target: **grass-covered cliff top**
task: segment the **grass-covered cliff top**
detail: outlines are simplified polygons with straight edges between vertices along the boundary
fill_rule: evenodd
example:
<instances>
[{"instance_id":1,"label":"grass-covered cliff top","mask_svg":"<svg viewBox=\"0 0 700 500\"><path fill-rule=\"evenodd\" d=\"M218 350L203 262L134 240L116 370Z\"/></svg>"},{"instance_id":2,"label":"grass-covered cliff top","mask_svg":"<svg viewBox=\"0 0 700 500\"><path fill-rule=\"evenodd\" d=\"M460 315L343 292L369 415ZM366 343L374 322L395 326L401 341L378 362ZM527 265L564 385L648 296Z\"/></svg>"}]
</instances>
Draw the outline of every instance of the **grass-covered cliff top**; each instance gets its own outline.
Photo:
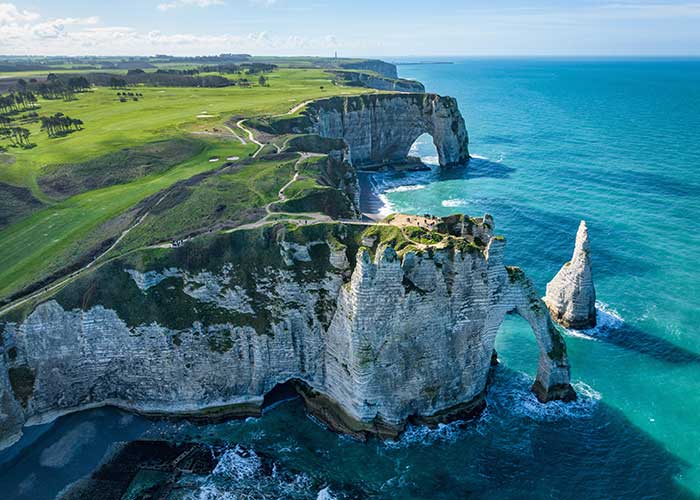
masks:
<instances>
[{"instance_id":1,"label":"grass-covered cliff top","mask_svg":"<svg viewBox=\"0 0 700 500\"><path fill-rule=\"evenodd\" d=\"M383 246L391 246L400 257L409 252L431 255L433 251L443 249L451 249L462 252L483 252L493 231L492 220L489 215L484 218L473 218L461 214L445 217L420 216L401 214L393 214L377 224L370 226L361 235L360 245L368 248L373 256L378 249Z\"/></svg>"},{"instance_id":2,"label":"grass-covered cliff top","mask_svg":"<svg viewBox=\"0 0 700 500\"><path fill-rule=\"evenodd\" d=\"M177 183L218 170L226 164L249 158L259 147L249 138L249 129L240 120L259 116L284 114L303 102L332 95L371 92L368 88L337 86L333 75L317 68L302 69L289 67L265 72L265 85L258 84L258 74L247 77L252 83L248 86L235 85L217 88L131 86L125 90L100 86L72 94L68 100L38 96L36 105L9 114L12 124L26 129L30 134L26 147L12 147L9 139L0 138L0 145L7 150L0 153L0 252L3 264L0 270L0 300L44 280L50 280L104 250L142 217L164 192ZM246 221L246 215L272 201L265 193L266 176L257 177L240 172L231 177L221 176L218 181L230 180L232 189L206 184L229 200L218 215ZM42 127L41 118L58 114L82 121L82 125L50 136ZM175 223L161 233L170 234L196 226L194 219L201 206L169 219ZM36 70L23 77L46 78L46 71ZM234 192L258 193L233 200ZM270 144L261 154L276 153L276 147ZM0 75L13 78L16 86L18 73ZM262 163L259 171L266 171L268 164ZM127 70L115 70L115 74L124 74Z\"/></svg>"},{"instance_id":3,"label":"grass-covered cliff top","mask_svg":"<svg viewBox=\"0 0 700 500\"><path fill-rule=\"evenodd\" d=\"M485 247L473 234L484 228L483 220L460 216L440 218L395 215L378 224L353 221L341 222L275 218L270 224L257 225L244 230L205 232L181 246L148 246L143 244L163 235L154 234L166 228L194 227L203 220L200 213L188 220L184 215L198 206L207 206L208 201L193 199L165 208L125 242L126 254L103 262L50 293L29 301L0 316L0 323L23 321L39 303L54 299L66 310L87 310L98 305L114 310L130 326L157 323L176 330L190 327L197 321L212 324L224 322L255 328L261 334L268 332L270 321L270 298L260 291L258 280L262 277L269 279L277 271L290 273L296 283L319 283L331 274L348 281L350 274L332 266L330 256L332 252L344 252L350 269L354 268L359 249L365 248L374 256L380 248L391 246L401 258L410 251L430 258L438 249L467 253L483 253ZM202 285L196 276L211 276L223 287L243 290L251 300L252 313L243 313L197 299L183 288ZM286 245L307 248L312 260L296 259L290 264L282 254ZM260 175L271 177L290 168L289 161L265 161ZM236 175L236 168L205 178L203 182L222 182L226 190L234 186L231 177ZM152 285L140 289L132 271L151 277ZM268 180L268 196L273 197L274 180ZM211 190L189 193L189 198L198 198ZM459 235L460 228L471 226L473 231ZM168 218L168 224L160 224L160 217ZM261 185L250 179L250 185Z\"/></svg>"},{"instance_id":4,"label":"grass-covered cliff top","mask_svg":"<svg viewBox=\"0 0 700 500\"><path fill-rule=\"evenodd\" d=\"M10 76L15 103L0 109L0 128L21 127L28 136L0 135L0 251L4 265L0 269L0 304L49 296L121 258L171 251L177 253L208 237L240 230L256 231L282 224L290 228L305 226L304 232L289 231L290 238L301 238L332 220L357 219L355 170L343 160L345 145L341 140L323 139L302 129L312 111L339 105L366 106L371 100L391 97L367 88L345 85L337 71L365 74L377 79L395 79L395 67L377 60L257 60L241 57L241 66L201 66L208 62L156 61L144 70L121 68L118 60L104 62L114 68L95 68L76 80L75 68L57 69L53 76L27 73L21 83L17 72ZM458 248L464 251L484 251L484 221L461 217L457 220L399 216L370 227L350 224L342 235L325 234L329 244L355 250L372 238L372 252L381 244L391 244L399 252L429 252L438 248ZM410 96L421 103L428 95L418 93ZM0 90L8 82L0 72ZM179 86L198 81L199 87Z\"/></svg>"}]
</instances>

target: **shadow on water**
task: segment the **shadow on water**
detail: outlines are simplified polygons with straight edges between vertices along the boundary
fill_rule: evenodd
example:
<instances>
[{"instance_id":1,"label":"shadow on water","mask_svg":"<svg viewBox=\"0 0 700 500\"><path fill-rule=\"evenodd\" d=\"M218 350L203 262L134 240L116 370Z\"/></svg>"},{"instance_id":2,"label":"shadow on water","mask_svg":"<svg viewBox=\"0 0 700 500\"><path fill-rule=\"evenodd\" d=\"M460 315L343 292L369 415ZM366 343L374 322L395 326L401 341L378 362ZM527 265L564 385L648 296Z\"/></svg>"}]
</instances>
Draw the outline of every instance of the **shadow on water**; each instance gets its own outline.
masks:
<instances>
[{"instance_id":1,"label":"shadow on water","mask_svg":"<svg viewBox=\"0 0 700 500\"><path fill-rule=\"evenodd\" d=\"M442 181L463 179L486 178L504 179L509 177L516 169L499 162L479 157L471 157L468 163L457 167L437 169L433 181Z\"/></svg>"},{"instance_id":2,"label":"shadow on water","mask_svg":"<svg viewBox=\"0 0 700 500\"><path fill-rule=\"evenodd\" d=\"M360 443L328 432L306 416L300 399L284 402L261 418L203 426L188 424L156 424L112 410L95 410L60 418L49 431L0 467L0 489L6 499L49 499L68 484L95 468L112 442L135 439L145 434L180 441L193 441L234 447L239 444L270 456L283 467L309 478L308 495L297 498L315 498L320 484L358 492L359 498L382 499L545 499L662 498L672 500L689 500L697 497L674 481L690 467L630 422L621 412L597 399L593 392L577 386L579 401L569 406L559 402L541 406L530 392L531 378L500 365L495 371L485 414L472 422L451 424L432 431L422 427L410 428L396 443ZM235 473L218 478L217 486L235 494L239 479ZM89 441L77 439L88 425L100 429Z\"/></svg>"},{"instance_id":3,"label":"shadow on water","mask_svg":"<svg viewBox=\"0 0 700 500\"><path fill-rule=\"evenodd\" d=\"M520 141L514 136L504 135L495 135L484 135L478 139L479 144L493 144L497 145L502 144L516 144Z\"/></svg>"},{"instance_id":4,"label":"shadow on water","mask_svg":"<svg viewBox=\"0 0 700 500\"><path fill-rule=\"evenodd\" d=\"M681 365L700 363L700 354L690 351L664 339L648 333L634 326L624 323L614 328L606 328L590 334L594 339L631 351L645 355L666 363Z\"/></svg>"}]
</instances>

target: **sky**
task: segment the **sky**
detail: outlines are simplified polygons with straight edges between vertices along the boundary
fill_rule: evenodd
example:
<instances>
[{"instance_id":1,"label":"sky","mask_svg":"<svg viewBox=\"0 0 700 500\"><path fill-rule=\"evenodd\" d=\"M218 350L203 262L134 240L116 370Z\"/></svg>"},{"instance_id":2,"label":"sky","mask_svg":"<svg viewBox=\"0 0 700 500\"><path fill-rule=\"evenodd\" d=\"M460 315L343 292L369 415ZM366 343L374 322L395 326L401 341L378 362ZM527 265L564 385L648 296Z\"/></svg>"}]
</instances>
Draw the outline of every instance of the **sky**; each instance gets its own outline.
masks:
<instances>
[{"instance_id":1,"label":"sky","mask_svg":"<svg viewBox=\"0 0 700 500\"><path fill-rule=\"evenodd\" d=\"M349 1L311 0L35 0L7 2L0 1L0 55L150 55L154 54L195 55L226 53L247 53L255 55L308 55L329 56L337 52L344 57L454 56L700 56L700 1L666 0L422 0L353 0Z\"/></svg>"}]
</instances>

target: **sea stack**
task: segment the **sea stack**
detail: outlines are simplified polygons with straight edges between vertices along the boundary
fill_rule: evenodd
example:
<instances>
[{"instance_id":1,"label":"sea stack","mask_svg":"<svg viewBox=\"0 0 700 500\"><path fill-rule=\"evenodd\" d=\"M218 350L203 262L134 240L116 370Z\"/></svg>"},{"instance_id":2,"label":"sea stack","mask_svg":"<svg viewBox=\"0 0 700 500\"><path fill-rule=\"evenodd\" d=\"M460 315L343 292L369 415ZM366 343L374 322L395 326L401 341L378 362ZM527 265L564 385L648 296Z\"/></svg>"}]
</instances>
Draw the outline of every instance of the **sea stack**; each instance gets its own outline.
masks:
<instances>
[{"instance_id":1,"label":"sea stack","mask_svg":"<svg viewBox=\"0 0 700 500\"><path fill-rule=\"evenodd\" d=\"M581 221L577 234L574 252L571 261L567 262L547 286L544 300L554 320L566 328L585 329L594 327L596 323L595 303L596 299L595 289L592 277L590 259L590 247L587 227L585 221Z\"/></svg>"}]
</instances>

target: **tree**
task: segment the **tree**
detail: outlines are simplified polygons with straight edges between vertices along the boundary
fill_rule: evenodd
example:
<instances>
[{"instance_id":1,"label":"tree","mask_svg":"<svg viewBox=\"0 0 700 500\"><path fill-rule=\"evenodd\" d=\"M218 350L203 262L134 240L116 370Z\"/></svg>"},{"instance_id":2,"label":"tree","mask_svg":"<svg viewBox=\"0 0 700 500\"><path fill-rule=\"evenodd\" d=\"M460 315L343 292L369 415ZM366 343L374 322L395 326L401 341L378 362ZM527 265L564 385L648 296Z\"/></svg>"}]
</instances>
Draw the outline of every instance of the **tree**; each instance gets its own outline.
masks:
<instances>
[{"instance_id":1,"label":"tree","mask_svg":"<svg viewBox=\"0 0 700 500\"><path fill-rule=\"evenodd\" d=\"M111 77L110 82L110 87L113 89L122 89L126 88L128 84L126 80L114 77Z\"/></svg>"},{"instance_id":2,"label":"tree","mask_svg":"<svg viewBox=\"0 0 700 500\"><path fill-rule=\"evenodd\" d=\"M40 118L41 124L41 130L46 131L49 137L55 137L65 135L73 131L82 130L83 121L79 119L73 119L59 112L52 116L44 116Z\"/></svg>"},{"instance_id":3,"label":"tree","mask_svg":"<svg viewBox=\"0 0 700 500\"><path fill-rule=\"evenodd\" d=\"M67 84L70 89L74 91L81 92L88 90L90 87L90 83L86 78L81 76L82 77L74 77L69 79Z\"/></svg>"},{"instance_id":4,"label":"tree","mask_svg":"<svg viewBox=\"0 0 700 500\"><path fill-rule=\"evenodd\" d=\"M260 86L266 86L267 82L267 80L264 75L260 75L258 82Z\"/></svg>"},{"instance_id":5,"label":"tree","mask_svg":"<svg viewBox=\"0 0 700 500\"><path fill-rule=\"evenodd\" d=\"M21 92L13 92L7 95L0 95L0 113L11 113L28 110L35 107L37 102L36 96L31 92L23 91Z\"/></svg>"},{"instance_id":6,"label":"tree","mask_svg":"<svg viewBox=\"0 0 700 500\"><path fill-rule=\"evenodd\" d=\"M21 127L13 127L10 129L10 139L15 146L24 147L29 144L28 139L30 135L30 131L28 129Z\"/></svg>"}]
</instances>

